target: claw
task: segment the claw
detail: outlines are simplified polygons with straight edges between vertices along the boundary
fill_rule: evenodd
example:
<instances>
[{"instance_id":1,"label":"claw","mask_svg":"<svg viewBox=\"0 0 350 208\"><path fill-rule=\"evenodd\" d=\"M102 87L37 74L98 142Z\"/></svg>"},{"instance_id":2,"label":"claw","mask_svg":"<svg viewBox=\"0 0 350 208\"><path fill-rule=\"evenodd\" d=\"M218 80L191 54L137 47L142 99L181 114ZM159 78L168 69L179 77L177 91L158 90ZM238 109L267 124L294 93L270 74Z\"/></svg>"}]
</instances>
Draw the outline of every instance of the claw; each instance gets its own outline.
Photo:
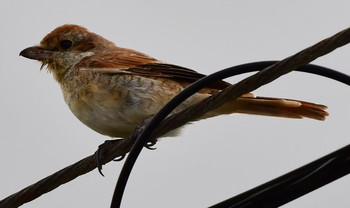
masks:
<instances>
[{"instance_id":1,"label":"claw","mask_svg":"<svg viewBox=\"0 0 350 208\"><path fill-rule=\"evenodd\" d=\"M154 147L153 147L156 143L157 142L150 141L148 142L147 143L145 146L147 149L151 150L155 150L158 148Z\"/></svg>"},{"instance_id":2,"label":"claw","mask_svg":"<svg viewBox=\"0 0 350 208\"><path fill-rule=\"evenodd\" d=\"M102 171L102 163L100 163L100 153L101 155L100 147L95 153L94 155L96 164L98 171L100 174L100 175L104 177L104 175Z\"/></svg>"},{"instance_id":3,"label":"claw","mask_svg":"<svg viewBox=\"0 0 350 208\"><path fill-rule=\"evenodd\" d=\"M101 168L98 168L98 171L103 178L104 176L104 175L102 171L102 165Z\"/></svg>"},{"instance_id":4,"label":"claw","mask_svg":"<svg viewBox=\"0 0 350 208\"><path fill-rule=\"evenodd\" d=\"M116 162L120 161L124 159L126 155L123 155L117 158L116 158L112 160Z\"/></svg>"}]
</instances>

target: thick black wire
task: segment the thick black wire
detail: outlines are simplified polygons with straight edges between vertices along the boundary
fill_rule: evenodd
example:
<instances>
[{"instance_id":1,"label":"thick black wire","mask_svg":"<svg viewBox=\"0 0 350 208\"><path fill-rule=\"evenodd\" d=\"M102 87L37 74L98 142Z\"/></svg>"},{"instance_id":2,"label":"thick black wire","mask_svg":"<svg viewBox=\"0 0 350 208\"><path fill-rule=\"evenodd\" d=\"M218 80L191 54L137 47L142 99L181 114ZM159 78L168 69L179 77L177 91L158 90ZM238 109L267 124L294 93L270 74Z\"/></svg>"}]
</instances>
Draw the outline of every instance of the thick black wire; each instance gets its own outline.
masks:
<instances>
[{"instance_id":1,"label":"thick black wire","mask_svg":"<svg viewBox=\"0 0 350 208\"><path fill-rule=\"evenodd\" d=\"M254 188L210 207L211 208L244 208L267 207L278 207L318 188L350 173L350 144L340 149L306 165L290 172L286 174Z\"/></svg>"},{"instance_id":2,"label":"thick black wire","mask_svg":"<svg viewBox=\"0 0 350 208\"><path fill-rule=\"evenodd\" d=\"M278 62L276 61L263 61L261 62L256 62L244 64L228 68L214 73L198 80L186 88L167 103L153 118L139 136L132 147L121 171L116 185L111 204L111 208L119 208L121 203L121 202L128 178L140 152L147 142L154 129L181 103L196 92L212 83L226 78L244 73L261 70ZM315 74L333 79L348 85L350 85L350 77L347 75L328 68L315 65L306 65L295 70Z\"/></svg>"}]
</instances>

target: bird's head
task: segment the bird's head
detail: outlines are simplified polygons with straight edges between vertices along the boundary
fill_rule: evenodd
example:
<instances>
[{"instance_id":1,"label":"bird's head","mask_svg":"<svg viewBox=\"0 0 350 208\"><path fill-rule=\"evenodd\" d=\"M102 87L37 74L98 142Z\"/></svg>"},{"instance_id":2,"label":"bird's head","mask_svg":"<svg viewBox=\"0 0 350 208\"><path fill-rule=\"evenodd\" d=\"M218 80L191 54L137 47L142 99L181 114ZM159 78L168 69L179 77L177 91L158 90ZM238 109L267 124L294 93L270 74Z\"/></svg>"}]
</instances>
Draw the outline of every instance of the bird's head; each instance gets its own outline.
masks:
<instances>
[{"instance_id":1,"label":"bird's head","mask_svg":"<svg viewBox=\"0 0 350 208\"><path fill-rule=\"evenodd\" d=\"M76 25L64 25L55 29L50 33L44 37L38 46L29 47L21 51L20 55L30 59L33 59L42 62L42 68L47 65L48 70L53 72L57 76L64 74L68 69L77 63L82 59L104 51L107 51L116 47L113 43L96 34L95 34L80 26Z\"/></svg>"}]
</instances>

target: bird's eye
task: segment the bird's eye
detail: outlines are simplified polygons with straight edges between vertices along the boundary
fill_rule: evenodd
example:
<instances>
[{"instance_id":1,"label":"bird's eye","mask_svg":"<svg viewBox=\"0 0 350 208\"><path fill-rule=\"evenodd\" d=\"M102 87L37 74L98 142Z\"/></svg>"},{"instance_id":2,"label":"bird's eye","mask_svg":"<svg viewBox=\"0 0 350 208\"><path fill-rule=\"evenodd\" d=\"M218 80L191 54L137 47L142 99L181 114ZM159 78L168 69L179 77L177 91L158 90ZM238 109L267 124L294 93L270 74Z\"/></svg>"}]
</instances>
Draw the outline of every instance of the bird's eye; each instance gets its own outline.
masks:
<instances>
[{"instance_id":1,"label":"bird's eye","mask_svg":"<svg viewBox=\"0 0 350 208\"><path fill-rule=\"evenodd\" d=\"M62 40L60 43L60 45L63 49L67 50L68 49L72 46L73 42L70 40Z\"/></svg>"}]
</instances>

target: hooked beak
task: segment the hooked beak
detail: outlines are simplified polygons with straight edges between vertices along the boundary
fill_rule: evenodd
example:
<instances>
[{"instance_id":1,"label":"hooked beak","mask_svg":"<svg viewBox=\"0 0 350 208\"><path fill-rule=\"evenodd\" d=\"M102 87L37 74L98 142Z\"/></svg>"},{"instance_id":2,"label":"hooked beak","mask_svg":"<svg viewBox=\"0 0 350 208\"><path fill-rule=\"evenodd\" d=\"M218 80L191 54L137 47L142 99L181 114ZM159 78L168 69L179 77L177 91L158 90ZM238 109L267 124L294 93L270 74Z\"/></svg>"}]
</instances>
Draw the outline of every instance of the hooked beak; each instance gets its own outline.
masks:
<instances>
[{"instance_id":1,"label":"hooked beak","mask_svg":"<svg viewBox=\"0 0 350 208\"><path fill-rule=\"evenodd\" d=\"M32 46L34 47L29 47L21 51L19 55L27 58L42 61L44 61L49 59L53 57L52 56L54 52L52 51L46 50L38 46Z\"/></svg>"}]
</instances>

